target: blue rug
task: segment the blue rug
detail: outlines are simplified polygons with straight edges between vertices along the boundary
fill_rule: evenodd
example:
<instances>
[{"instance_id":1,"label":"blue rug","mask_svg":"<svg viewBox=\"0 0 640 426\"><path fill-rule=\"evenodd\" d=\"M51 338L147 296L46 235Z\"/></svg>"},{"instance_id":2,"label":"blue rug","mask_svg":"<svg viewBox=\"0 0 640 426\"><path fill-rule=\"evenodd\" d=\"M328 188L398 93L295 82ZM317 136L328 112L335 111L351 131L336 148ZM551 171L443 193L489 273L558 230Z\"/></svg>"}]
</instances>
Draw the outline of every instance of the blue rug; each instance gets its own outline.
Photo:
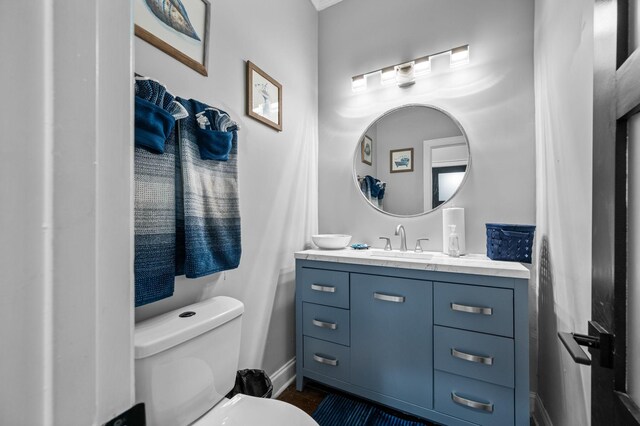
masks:
<instances>
[{"instance_id":1,"label":"blue rug","mask_svg":"<svg viewBox=\"0 0 640 426\"><path fill-rule=\"evenodd\" d=\"M352 400L342 396L334 394L331 394L324 398L311 417L321 426L422 426L429 425L431 423L401 419L374 406L365 402L356 400Z\"/></svg>"}]
</instances>

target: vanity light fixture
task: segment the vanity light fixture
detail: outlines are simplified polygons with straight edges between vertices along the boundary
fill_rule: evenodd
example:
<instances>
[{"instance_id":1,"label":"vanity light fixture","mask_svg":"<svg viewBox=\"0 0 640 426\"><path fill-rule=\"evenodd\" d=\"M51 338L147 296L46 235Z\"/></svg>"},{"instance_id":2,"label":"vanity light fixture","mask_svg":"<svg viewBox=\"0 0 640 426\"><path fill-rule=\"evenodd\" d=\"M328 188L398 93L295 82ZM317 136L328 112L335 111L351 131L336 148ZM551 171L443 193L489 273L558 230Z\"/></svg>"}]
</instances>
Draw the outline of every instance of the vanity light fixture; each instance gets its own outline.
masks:
<instances>
[{"instance_id":1,"label":"vanity light fixture","mask_svg":"<svg viewBox=\"0 0 640 426\"><path fill-rule=\"evenodd\" d=\"M442 55L450 55L450 68L454 68L469 63L469 45L465 45L445 51L443 51L417 58L411 61L386 67L352 77L352 88L353 92L361 92L367 90L367 84L366 79L374 75L380 74L381 85L386 86L394 83L399 87L407 87L415 84L415 78L423 76L431 72L431 58Z\"/></svg>"}]
</instances>

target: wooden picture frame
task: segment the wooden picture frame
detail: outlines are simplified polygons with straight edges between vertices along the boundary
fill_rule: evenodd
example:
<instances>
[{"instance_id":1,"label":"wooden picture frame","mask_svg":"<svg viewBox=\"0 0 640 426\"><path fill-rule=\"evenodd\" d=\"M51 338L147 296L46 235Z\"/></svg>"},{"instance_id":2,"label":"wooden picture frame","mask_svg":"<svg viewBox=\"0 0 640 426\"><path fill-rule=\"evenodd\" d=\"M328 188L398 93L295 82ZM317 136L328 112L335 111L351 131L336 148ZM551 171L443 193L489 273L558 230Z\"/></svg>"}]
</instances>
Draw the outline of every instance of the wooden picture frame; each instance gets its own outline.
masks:
<instances>
[{"instance_id":1,"label":"wooden picture frame","mask_svg":"<svg viewBox=\"0 0 640 426\"><path fill-rule=\"evenodd\" d=\"M246 75L247 83L246 114L251 117L279 131L282 131L282 85L257 66L251 62L247 61ZM277 105L272 101L277 97Z\"/></svg>"},{"instance_id":2,"label":"wooden picture frame","mask_svg":"<svg viewBox=\"0 0 640 426\"><path fill-rule=\"evenodd\" d=\"M138 37L204 76L208 76L208 59L211 13L210 0L178 0L182 7L183 21L179 23L172 21L175 11L169 10L166 17L163 13L164 7L154 7L160 4L163 0L134 0L134 34Z\"/></svg>"},{"instance_id":3,"label":"wooden picture frame","mask_svg":"<svg viewBox=\"0 0 640 426\"><path fill-rule=\"evenodd\" d=\"M361 142L361 162L370 166L372 166L373 158L373 140L367 136L365 136Z\"/></svg>"},{"instance_id":4,"label":"wooden picture frame","mask_svg":"<svg viewBox=\"0 0 640 426\"><path fill-rule=\"evenodd\" d=\"M390 173L414 172L414 148L406 148L404 149L390 150Z\"/></svg>"}]
</instances>

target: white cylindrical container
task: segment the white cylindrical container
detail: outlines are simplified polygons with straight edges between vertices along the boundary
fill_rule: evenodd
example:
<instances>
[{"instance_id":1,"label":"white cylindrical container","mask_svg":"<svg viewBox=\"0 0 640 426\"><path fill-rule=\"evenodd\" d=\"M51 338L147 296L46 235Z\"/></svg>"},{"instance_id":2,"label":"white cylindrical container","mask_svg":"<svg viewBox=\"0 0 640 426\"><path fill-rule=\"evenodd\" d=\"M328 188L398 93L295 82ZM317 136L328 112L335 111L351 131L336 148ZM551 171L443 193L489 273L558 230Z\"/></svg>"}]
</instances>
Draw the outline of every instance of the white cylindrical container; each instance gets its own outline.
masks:
<instances>
[{"instance_id":1,"label":"white cylindrical container","mask_svg":"<svg viewBox=\"0 0 640 426\"><path fill-rule=\"evenodd\" d=\"M449 250L449 240L450 226L455 225L456 233L458 234L459 246L459 251L460 255L466 254L465 233L465 227L464 208L447 208L443 210L443 236L442 240L443 244L443 253L448 254Z\"/></svg>"}]
</instances>

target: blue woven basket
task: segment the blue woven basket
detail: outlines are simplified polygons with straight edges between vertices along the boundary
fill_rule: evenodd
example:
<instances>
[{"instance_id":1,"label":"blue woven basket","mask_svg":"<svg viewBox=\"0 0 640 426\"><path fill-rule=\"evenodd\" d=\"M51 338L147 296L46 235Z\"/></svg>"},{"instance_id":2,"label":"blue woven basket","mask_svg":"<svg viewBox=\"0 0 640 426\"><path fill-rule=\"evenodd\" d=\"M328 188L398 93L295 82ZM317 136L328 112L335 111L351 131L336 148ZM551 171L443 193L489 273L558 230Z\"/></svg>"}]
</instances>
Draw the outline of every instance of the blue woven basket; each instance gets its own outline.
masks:
<instances>
[{"instance_id":1,"label":"blue woven basket","mask_svg":"<svg viewBox=\"0 0 640 426\"><path fill-rule=\"evenodd\" d=\"M494 260L513 261L527 263L531 263L532 253L532 247L535 230L535 225L490 224L492 223L486 223L487 243L486 242L487 251L487 255L490 259Z\"/></svg>"}]
</instances>

